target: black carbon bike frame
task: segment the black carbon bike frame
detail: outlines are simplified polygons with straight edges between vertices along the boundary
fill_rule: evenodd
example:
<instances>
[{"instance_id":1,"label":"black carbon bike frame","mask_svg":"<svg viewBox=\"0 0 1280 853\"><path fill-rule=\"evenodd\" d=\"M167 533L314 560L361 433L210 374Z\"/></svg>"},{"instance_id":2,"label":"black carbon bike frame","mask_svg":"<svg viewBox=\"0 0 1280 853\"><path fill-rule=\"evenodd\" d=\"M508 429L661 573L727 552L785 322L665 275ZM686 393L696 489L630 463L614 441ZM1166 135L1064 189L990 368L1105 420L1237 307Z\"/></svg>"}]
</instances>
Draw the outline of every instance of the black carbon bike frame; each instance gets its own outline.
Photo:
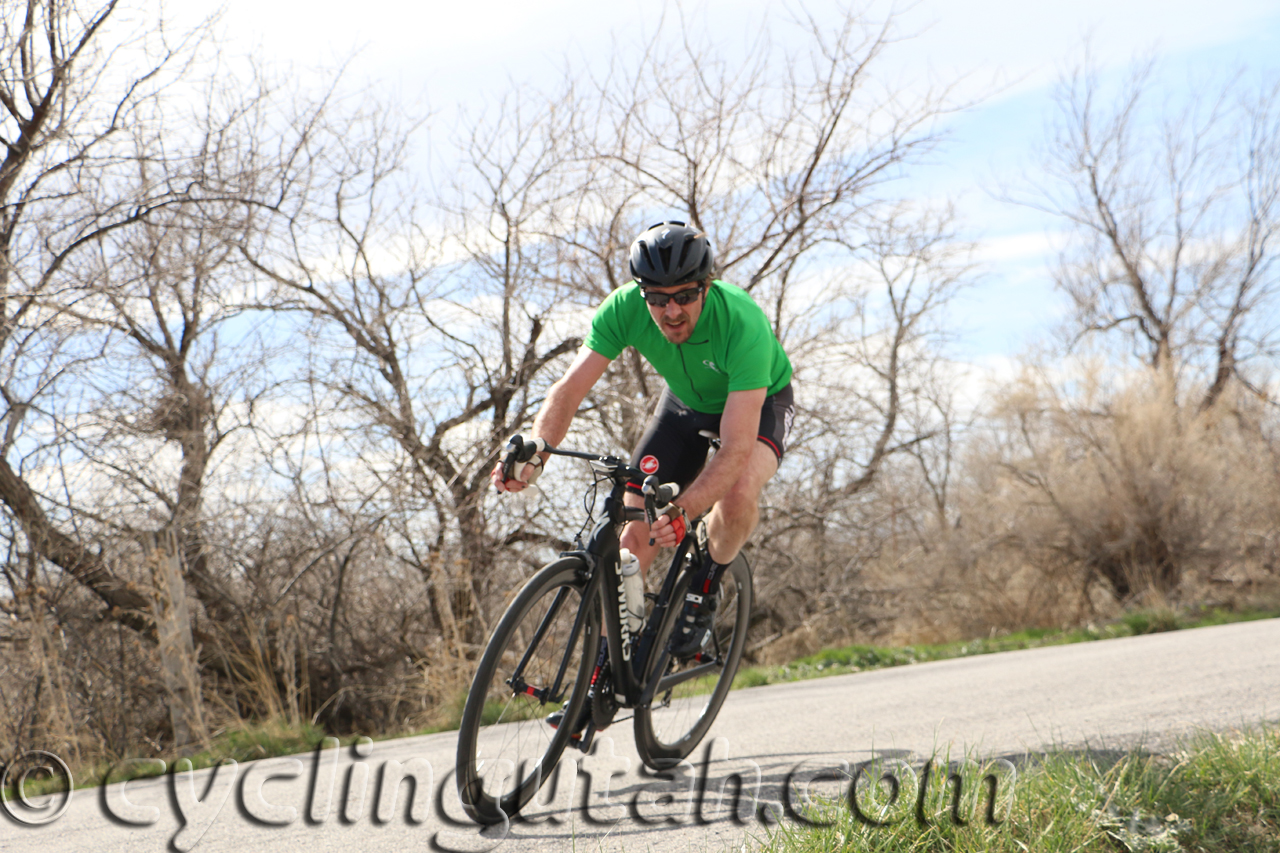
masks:
<instances>
[{"instance_id":1,"label":"black carbon bike frame","mask_svg":"<svg viewBox=\"0 0 1280 853\"><path fill-rule=\"evenodd\" d=\"M654 641L669 608L683 567L700 567L706 554L699 540L705 534L701 520L692 524L678 547L654 603L653 610L639 630L639 637L632 637L624 619L619 535L624 524L630 521L651 521L674 495L674 490L657 484L657 477L645 475L616 457L547 448L549 453L588 460L596 471L607 475L614 484L604 502L604 517L594 528L584 546L579 538L576 549L560 553L562 557L579 557L585 569L583 600L554 683L547 688L548 695L557 696L570 658L584 628L589 628L588 612L593 596L598 597L603 617L612 684L606 685L620 708L646 707L654 698L681 683L716 671L718 660L694 658L698 665L663 677L671 645L655 650ZM626 506L623 499L628 482L644 482L645 508ZM593 720L577 745L586 752L595 730ZM559 607L553 607L543 624L549 624ZM648 666L651 654L662 656L653 667ZM646 683L642 680L647 670L657 674ZM529 651L540 641L540 628ZM511 679L518 681L523 662ZM513 689L519 690L519 683L512 683Z\"/></svg>"}]
</instances>

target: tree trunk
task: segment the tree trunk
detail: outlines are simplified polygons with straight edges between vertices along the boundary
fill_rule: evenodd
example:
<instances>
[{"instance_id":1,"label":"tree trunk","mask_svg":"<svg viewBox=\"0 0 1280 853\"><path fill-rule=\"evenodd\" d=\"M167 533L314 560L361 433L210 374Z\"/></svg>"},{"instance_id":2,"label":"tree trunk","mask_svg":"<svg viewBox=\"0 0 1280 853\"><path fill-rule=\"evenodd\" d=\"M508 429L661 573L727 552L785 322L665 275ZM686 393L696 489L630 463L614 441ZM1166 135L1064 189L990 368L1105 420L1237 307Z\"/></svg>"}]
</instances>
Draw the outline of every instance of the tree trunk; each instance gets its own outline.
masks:
<instances>
[{"instance_id":1,"label":"tree trunk","mask_svg":"<svg viewBox=\"0 0 1280 853\"><path fill-rule=\"evenodd\" d=\"M160 533L148 535L144 544L154 589L153 608L158 637L162 676L169 699L169 713L176 749L195 744L207 745L209 736L204 724L202 693L184 581L181 570L182 561L176 535L171 528Z\"/></svg>"}]
</instances>

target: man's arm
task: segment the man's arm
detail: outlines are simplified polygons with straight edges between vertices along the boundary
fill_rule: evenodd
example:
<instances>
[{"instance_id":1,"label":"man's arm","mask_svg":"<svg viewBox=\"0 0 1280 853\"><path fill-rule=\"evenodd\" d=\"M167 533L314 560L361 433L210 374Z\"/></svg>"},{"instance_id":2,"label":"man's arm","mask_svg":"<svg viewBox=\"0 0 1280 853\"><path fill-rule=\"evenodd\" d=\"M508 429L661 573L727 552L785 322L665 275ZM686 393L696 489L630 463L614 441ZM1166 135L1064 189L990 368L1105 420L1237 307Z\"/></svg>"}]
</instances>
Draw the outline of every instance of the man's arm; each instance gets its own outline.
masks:
<instances>
[{"instance_id":1,"label":"man's arm","mask_svg":"<svg viewBox=\"0 0 1280 853\"><path fill-rule=\"evenodd\" d=\"M603 374L611 360L583 345L572 364L561 379L552 385L542 406L534 420L532 431L534 438L542 438L551 446L557 446L567 433L570 424L586 395ZM491 472L491 480L498 491L519 491L528 484L518 478L502 482L500 461ZM542 457L544 462L551 455L543 452Z\"/></svg>"},{"instance_id":2,"label":"man's arm","mask_svg":"<svg viewBox=\"0 0 1280 853\"><path fill-rule=\"evenodd\" d=\"M729 392L720 424L721 446L711 461L675 502L692 518L706 511L718 500L725 495L741 475L751 457L758 435L760 414L768 389L760 388L752 390Z\"/></svg>"}]
</instances>

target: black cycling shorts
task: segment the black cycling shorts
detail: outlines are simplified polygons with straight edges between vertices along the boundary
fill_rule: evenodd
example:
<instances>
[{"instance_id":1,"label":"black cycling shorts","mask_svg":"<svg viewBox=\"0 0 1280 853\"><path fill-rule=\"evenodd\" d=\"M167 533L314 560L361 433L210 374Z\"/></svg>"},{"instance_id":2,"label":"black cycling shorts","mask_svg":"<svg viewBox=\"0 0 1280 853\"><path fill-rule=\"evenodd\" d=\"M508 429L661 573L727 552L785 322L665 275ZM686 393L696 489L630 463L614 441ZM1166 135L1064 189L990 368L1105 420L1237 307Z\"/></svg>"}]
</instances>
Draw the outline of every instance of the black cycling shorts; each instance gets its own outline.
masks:
<instances>
[{"instance_id":1,"label":"black cycling shorts","mask_svg":"<svg viewBox=\"0 0 1280 853\"><path fill-rule=\"evenodd\" d=\"M699 474L707 459L710 443L699 431L706 431L719 434L721 415L698 412L688 407L666 388L631 459L631 465L648 474L658 474L662 483L675 482L684 490ZM789 384L776 393L766 398L761 409L758 440L766 444L780 460L784 454L794 415L793 387ZM628 490L639 494L641 484L628 482Z\"/></svg>"}]
</instances>

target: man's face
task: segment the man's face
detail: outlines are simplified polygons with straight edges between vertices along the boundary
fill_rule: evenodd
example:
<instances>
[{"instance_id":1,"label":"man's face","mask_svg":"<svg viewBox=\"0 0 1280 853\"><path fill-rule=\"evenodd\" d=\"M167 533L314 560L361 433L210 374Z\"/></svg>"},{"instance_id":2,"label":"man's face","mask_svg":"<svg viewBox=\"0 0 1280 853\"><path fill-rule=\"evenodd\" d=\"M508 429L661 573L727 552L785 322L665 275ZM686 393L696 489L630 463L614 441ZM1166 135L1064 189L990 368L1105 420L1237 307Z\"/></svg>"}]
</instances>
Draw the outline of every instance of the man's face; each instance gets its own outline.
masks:
<instances>
[{"instance_id":1,"label":"man's face","mask_svg":"<svg viewBox=\"0 0 1280 853\"><path fill-rule=\"evenodd\" d=\"M679 344L687 342L691 336L705 304L705 283L692 282L668 287L645 287L644 292L648 294L674 294L700 287L704 290L698 298L686 305L679 305L675 299L668 300L666 305L660 308L651 304L646 304L650 314L664 336L672 343Z\"/></svg>"}]
</instances>

